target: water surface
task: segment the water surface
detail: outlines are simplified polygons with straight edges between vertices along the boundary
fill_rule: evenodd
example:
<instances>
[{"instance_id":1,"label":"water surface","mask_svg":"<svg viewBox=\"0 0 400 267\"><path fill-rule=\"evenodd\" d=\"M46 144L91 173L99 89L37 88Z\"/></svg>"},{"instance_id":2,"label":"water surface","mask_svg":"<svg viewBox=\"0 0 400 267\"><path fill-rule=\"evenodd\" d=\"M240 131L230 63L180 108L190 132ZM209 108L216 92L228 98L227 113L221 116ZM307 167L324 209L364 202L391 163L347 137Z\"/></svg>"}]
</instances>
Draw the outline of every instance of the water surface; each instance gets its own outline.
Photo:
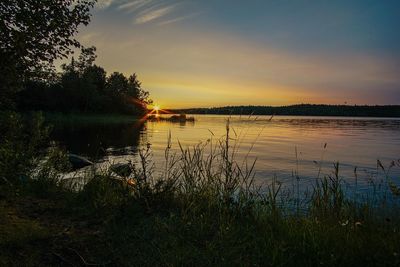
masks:
<instances>
[{"instance_id":1,"label":"water surface","mask_svg":"<svg viewBox=\"0 0 400 267\"><path fill-rule=\"evenodd\" d=\"M246 156L248 163L256 159L256 179L260 182L268 182L276 175L279 180L288 184L293 183L297 173L303 185L315 180L319 173L320 177L331 175L333 171L333 163L339 162L340 175L349 183L354 183L355 176L354 171L356 167L360 185L366 185L369 179L376 176L376 172L381 172L377 167L378 158L387 168L394 160L396 164L388 174L395 183L400 184L400 119L386 118L321 117L287 116L274 116L271 121L270 116L194 115L196 122L174 123L163 121L158 122L102 123L70 124L56 126L52 137L66 147L70 152L87 156L93 159L105 158L112 161L121 161L134 160L139 148L150 144L156 168L162 168L164 160L164 152L167 145L168 135L171 134L172 150L179 151L178 140L184 148L209 140L216 141L226 135L226 124L229 117L231 145L236 144L237 160L241 162Z\"/></svg>"}]
</instances>

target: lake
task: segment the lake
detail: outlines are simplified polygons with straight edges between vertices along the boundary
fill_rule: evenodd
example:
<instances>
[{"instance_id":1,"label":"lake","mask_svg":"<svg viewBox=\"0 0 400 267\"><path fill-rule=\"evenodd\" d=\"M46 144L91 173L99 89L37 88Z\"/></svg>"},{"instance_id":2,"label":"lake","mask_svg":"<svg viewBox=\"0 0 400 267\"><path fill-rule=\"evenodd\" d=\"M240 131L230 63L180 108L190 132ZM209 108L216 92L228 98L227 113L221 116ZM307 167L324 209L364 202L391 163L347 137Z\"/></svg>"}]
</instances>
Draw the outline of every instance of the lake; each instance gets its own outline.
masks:
<instances>
[{"instance_id":1,"label":"lake","mask_svg":"<svg viewBox=\"0 0 400 267\"><path fill-rule=\"evenodd\" d=\"M183 147L193 146L201 142L216 141L226 135L226 125L229 117L231 146L236 145L237 159L240 163L246 156L249 163L256 159L256 180L261 183L268 183L275 175L280 182L293 185L296 172L302 185L313 183L320 172L320 177L333 174L333 163L339 162L340 175L348 185L354 183L355 177L354 172L356 167L359 186L366 188L371 179L384 179L382 169L377 168L378 158L387 169L393 161L395 165L388 174L396 184L400 185L400 119L394 118L313 117L297 116L261 116L193 115L196 122L174 123L165 121L153 122L134 121L123 123L79 123L57 124L51 136L72 153L83 155L95 160L108 160L116 162L136 161L138 149L149 144L152 150L152 157L156 169L162 169L169 133L171 136L172 150L179 151L178 140Z\"/></svg>"}]
</instances>

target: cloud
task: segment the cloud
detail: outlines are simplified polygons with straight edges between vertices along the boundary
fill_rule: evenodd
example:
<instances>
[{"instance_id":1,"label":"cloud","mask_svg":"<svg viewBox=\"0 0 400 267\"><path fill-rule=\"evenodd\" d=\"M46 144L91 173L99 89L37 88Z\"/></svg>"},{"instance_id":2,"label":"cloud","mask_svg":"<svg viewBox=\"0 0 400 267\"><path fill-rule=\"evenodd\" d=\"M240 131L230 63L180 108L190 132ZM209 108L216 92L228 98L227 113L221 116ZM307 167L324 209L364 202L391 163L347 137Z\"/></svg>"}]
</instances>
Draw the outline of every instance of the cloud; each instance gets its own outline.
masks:
<instances>
[{"instance_id":1,"label":"cloud","mask_svg":"<svg viewBox=\"0 0 400 267\"><path fill-rule=\"evenodd\" d=\"M115 2L117 1L115 0L98 0L96 4L96 7L101 9L105 9L112 5L114 1Z\"/></svg>"},{"instance_id":2,"label":"cloud","mask_svg":"<svg viewBox=\"0 0 400 267\"><path fill-rule=\"evenodd\" d=\"M209 31L196 32L186 29L170 27L167 32L164 27L155 27L151 32L146 28L138 28L135 36L126 35L124 40L117 40L113 38L111 42L99 47L103 51L101 60L112 70L116 69L127 74L134 72L139 73L144 86L151 91L154 98L163 100L167 106L189 106L233 104L270 104L277 105L299 103L341 103L345 102L363 104L398 103L399 99L395 94L400 87L398 60L371 54L301 54L291 51L266 45L231 34ZM192 97L179 93L171 94L171 90L186 90ZM173 95L175 100L167 100ZM201 97L209 97L202 101Z\"/></svg>"},{"instance_id":3,"label":"cloud","mask_svg":"<svg viewBox=\"0 0 400 267\"><path fill-rule=\"evenodd\" d=\"M152 0L134 0L136 1L128 2L124 4L119 5L118 8L119 10L123 10L129 13L135 12L136 11L143 7L147 6L152 4Z\"/></svg>"},{"instance_id":4,"label":"cloud","mask_svg":"<svg viewBox=\"0 0 400 267\"><path fill-rule=\"evenodd\" d=\"M161 22L157 24L161 26L163 25L166 25L178 22L186 19L191 18L198 15L200 13L194 13L192 14L186 15L170 19L163 21L161 21Z\"/></svg>"},{"instance_id":5,"label":"cloud","mask_svg":"<svg viewBox=\"0 0 400 267\"><path fill-rule=\"evenodd\" d=\"M169 5L171 6L160 7L162 8L155 8L157 9L151 8L146 10L139 13L137 18L135 20L135 24L141 24L149 22L160 18L163 17L168 14L173 10L175 6L173 5Z\"/></svg>"},{"instance_id":6,"label":"cloud","mask_svg":"<svg viewBox=\"0 0 400 267\"><path fill-rule=\"evenodd\" d=\"M279 104L302 103L342 103L346 101L350 103L399 103L400 67L399 55L378 48L381 41L373 37L366 39L363 35L347 38L356 28L348 32L330 32L323 24L321 28L315 26L301 13L283 23L280 19L282 14L278 12L249 21L244 17L227 25L215 18L218 10L203 7L200 3L207 1L157 0L100 0L101 4L107 8L106 12L100 12L99 17L80 35L85 44L94 44L98 47L99 55L98 62L110 71L116 70L129 74L133 72L139 73L145 87L149 89L155 99L166 99L173 96L173 104L185 105L201 96L209 97L203 104L213 101L222 101L221 94L226 103ZM203 14L192 21L190 13L200 12ZM170 94L173 89L188 92L187 97L180 93ZM301 19L305 20L306 29L295 24ZM320 44L319 36L323 36L327 39ZM348 36L345 41L336 41L344 36ZM261 23L250 28L253 22ZM84 34L88 33L96 32L100 35ZM357 44L357 52L353 47ZM323 19L319 23L326 23ZM103 21L100 15L105 16Z\"/></svg>"},{"instance_id":7,"label":"cloud","mask_svg":"<svg viewBox=\"0 0 400 267\"><path fill-rule=\"evenodd\" d=\"M156 25L165 25L174 23L197 15L197 13L189 14L177 14L177 6L183 4L182 0L175 1L163 0L165 1L153 0L98 0L95 8L103 9L107 9L112 6L115 7L115 10L129 14L134 14L134 24L142 24L150 22L158 19L162 20Z\"/></svg>"}]
</instances>

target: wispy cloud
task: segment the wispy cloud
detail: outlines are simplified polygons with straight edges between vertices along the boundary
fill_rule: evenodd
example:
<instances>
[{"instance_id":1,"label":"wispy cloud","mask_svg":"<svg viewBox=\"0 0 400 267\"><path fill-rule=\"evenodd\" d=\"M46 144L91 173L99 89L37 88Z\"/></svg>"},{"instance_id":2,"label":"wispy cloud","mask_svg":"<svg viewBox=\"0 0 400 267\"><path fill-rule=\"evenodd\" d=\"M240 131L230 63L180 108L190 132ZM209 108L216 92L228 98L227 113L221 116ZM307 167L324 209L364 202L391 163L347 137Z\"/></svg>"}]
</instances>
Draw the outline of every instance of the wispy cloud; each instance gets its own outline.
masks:
<instances>
[{"instance_id":1,"label":"wispy cloud","mask_svg":"<svg viewBox=\"0 0 400 267\"><path fill-rule=\"evenodd\" d=\"M180 0L112 0L98 0L96 7L100 9L110 9L110 7L114 7L114 11L115 10L121 11L127 14L133 14L134 18L134 24L143 24L157 20L159 23L156 25L165 25L174 23L197 15L197 13L191 14L178 14L181 9L177 7L184 3Z\"/></svg>"},{"instance_id":2,"label":"wispy cloud","mask_svg":"<svg viewBox=\"0 0 400 267\"><path fill-rule=\"evenodd\" d=\"M168 6L154 8L150 8L139 13L137 18L134 20L135 24L141 24L149 22L160 18L165 16L171 12L172 12L175 7L175 5L172 5Z\"/></svg>"},{"instance_id":3,"label":"wispy cloud","mask_svg":"<svg viewBox=\"0 0 400 267\"><path fill-rule=\"evenodd\" d=\"M174 23L190 18L197 16L200 13L194 13L192 14L186 15L170 19L163 21L161 21L161 22L157 24L161 26L163 25L166 25Z\"/></svg>"},{"instance_id":4,"label":"wispy cloud","mask_svg":"<svg viewBox=\"0 0 400 267\"><path fill-rule=\"evenodd\" d=\"M119 5L118 8L119 10L123 10L129 13L135 12L136 11L143 7L146 7L147 5L151 5L153 1L151 0L135 0L130 2L129 2Z\"/></svg>"},{"instance_id":5,"label":"wispy cloud","mask_svg":"<svg viewBox=\"0 0 400 267\"><path fill-rule=\"evenodd\" d=\"M96 7L102 9L108 8L108 7L112 5L110 4L114 4L112 3L117 1L115 0L98 0L96 4Z\"/></svg>"}]
</instances>

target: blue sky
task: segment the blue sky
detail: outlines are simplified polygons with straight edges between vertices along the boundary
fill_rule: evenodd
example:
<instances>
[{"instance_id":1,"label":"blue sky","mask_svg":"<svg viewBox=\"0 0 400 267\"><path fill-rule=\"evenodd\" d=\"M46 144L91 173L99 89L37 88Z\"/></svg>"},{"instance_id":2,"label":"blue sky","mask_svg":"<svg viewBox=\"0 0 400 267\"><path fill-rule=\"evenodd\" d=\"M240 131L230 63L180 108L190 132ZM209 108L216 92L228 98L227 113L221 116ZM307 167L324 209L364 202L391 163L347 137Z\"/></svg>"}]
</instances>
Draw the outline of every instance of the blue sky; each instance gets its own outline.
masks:
<instances>
[{"instance_id":1,"label":"blue sky","mask_svg":"<svg viewBox=\"0 0 400 267\"><path fill-rule=\"evenodd\" d=\"M173 0L100 0L94 11L91 25L82 29L78 37L84 45L95 45L98 49L98 64L104 66L108 72L119 71L128 74L136 72L146 89L150 91L153 99L163 107L200 107L247 104L260 105L282 105L300 103L400 104L400 1L343 0L254 0L248 1L208 0Z\"/></svg>"}]
</instances>

